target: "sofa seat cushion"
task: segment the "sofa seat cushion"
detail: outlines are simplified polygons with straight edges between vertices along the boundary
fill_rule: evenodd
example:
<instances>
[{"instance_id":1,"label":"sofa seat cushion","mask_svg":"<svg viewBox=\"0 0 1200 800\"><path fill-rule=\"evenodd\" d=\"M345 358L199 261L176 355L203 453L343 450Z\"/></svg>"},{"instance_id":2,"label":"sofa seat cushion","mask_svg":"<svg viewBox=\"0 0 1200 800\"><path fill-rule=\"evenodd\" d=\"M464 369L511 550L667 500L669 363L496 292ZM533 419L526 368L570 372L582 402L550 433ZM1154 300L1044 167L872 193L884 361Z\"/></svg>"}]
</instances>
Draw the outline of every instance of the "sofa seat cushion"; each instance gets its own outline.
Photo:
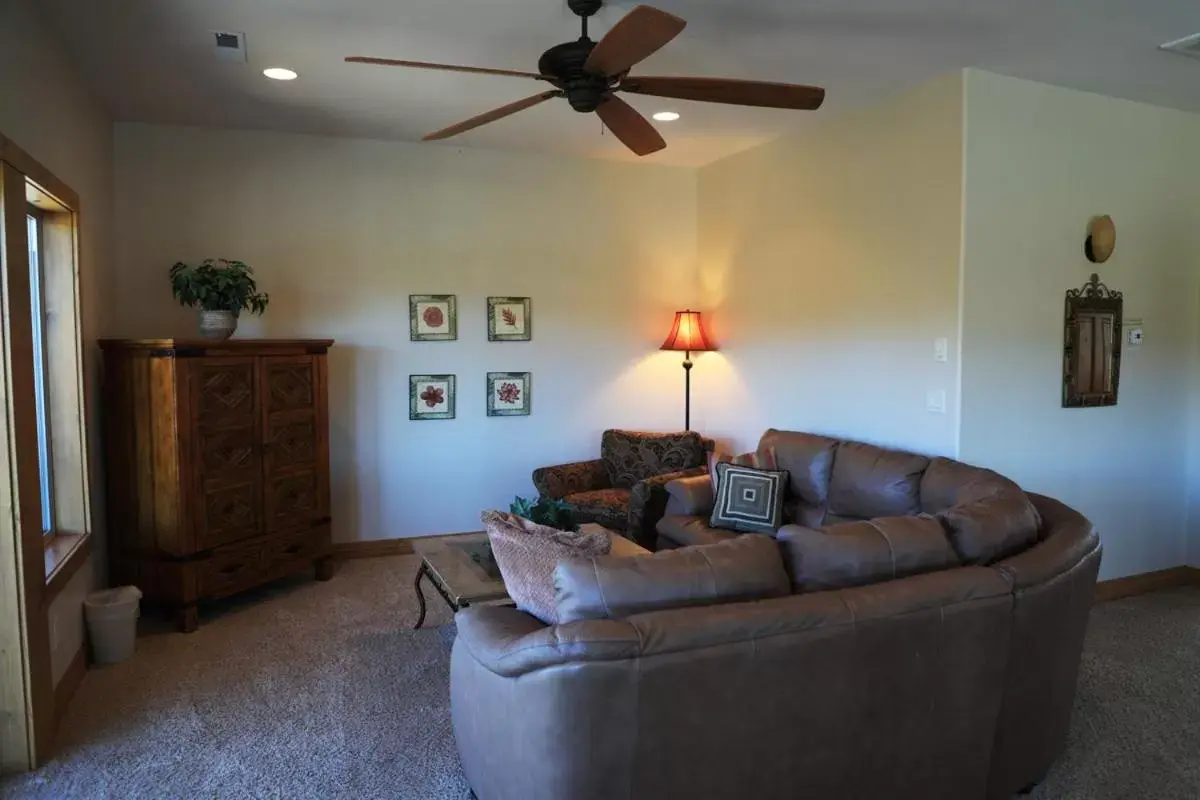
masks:
<instances>
[{"instance_id":1,"label":"sofa seat cushion","mask_svg":"<svg viewBox=\"0 0 1200 800\"><path fill-rule=\"evenodd\" d=\"M602 619L621 619L643 613L668 609L751 601L790 595L790 584L776 545L769 537L746 536L719 543L626 558L610 556L560 561L554 572L557 613L560 623Z\"/></svg>"},{"instance_id":2,"label":"sofa seat cushion","mask_svg":"<svg viewBox=\"0 0 1200 800\"><path fill-rule=\"evenodd\" d=\"M627 526L631 489L601 489L570 494L562 498L575 516L577 522L594 522L607 527L623 530Z\"/></svg>"},{"instance_id":3,"label":"sofa seat cushion","mask_svg":"<svg viewBox=\"0 0 1200 800\"><path fill-rule=\"evenodd\" d=\"M601 455L613 487L630 489L643 480L665 474L682 471L706 465L706 441L696 432L660 434L615 430L608 430L602 436Z\"/></svg>"},{"instance_id":4,"label":"sofa seat cushion","mask_svg":"<svg viewBox=\"0 0 1200 800\"><path fill-rule=\"evenodd\" d=\"M760 469L720 462L717 467L718 481L714 505L710 519L710 526L744 532L774 533L783 523L783 509L788 477L787 471Z\"/></svg>"},{"instance_id":5,"label":"sofa seat cushion","mask_svg":"<svg viewBox=\"0 0 1200 800\"><path fill-rule=\"evenodd\" d=\"M953 546L964 564L987 565L1013 555L1035 543L1038 539L1041 520L1035 507L1022 491L1015 494L1008 493L986 498L973 503L952 507L936 515L946 526Z\"/></svg>"},{"instance_id":6,"label":"sofa seat cushion","mask_svg":"<svg viewBox=\"0 0 1200 800\"><path fill-rule=\"evenodd\" d=\"M883 517L867 521L836 524L818 530L792 525L782 527L777 536L790 571L795 590L799 592L832 590L870 584L960 566L960 559L948 540L941 522L932 516Z\"/></svg>"},{"instance_id":7,"label":"sofa seat cushion","mask_svg":"<svg viewBox=\"0 0 1200 800\"><path fill-rule=\"evenodd\" d=\"M951 459L939 457L932 459L922 478L920 486L920 506L923 513L935 514L953 507L1004 494L1015 495L1021 493L1020 487L1013 481L991 470L970 465Z\"/></svg>"},{"instance_id":8,"label":"sofa seat cushion","mask_svg":"<svg viewBox=\"0 0 1200 800\"><path fill-rule=\"evenodd\" d=\"M480 516L487 532L494 556L503 578L506 589L518 608L548 624L557 624L558 619L553 578L554 569L560 560L578 557L605 555L611 551L611 539L607 532L594 530L565 531L538 524L518 516L498 511L486 511Z\"/></svg>"},{"instance_id":9,"label":"sofa seat cushion","mask_svg":"<svg viewBox=\"0 0 1200 800\"><path fill-rule=\"evenodd\" d=\"M915 515L920 513L920 488L923 475L929 463L929 458L916 454L891 450L864 443L846 441L839 443L833 465L829 494L828 511L836 516L869 519L880 517Z\"/></svg>"},{"instance_id":10,"label":"sofa seat cushion","mask_svg":"<svg viewBox=\"0 0 1200 800\"><path fill-rule=\"evenodd\" d=\"M709 527L707 516L689 516L678 515L663 517L656 526L660 539L667 539L671 544L682 547L713 544L735 538L739 535L728 530L716 529Z\"/></svg>"}]
</instances>

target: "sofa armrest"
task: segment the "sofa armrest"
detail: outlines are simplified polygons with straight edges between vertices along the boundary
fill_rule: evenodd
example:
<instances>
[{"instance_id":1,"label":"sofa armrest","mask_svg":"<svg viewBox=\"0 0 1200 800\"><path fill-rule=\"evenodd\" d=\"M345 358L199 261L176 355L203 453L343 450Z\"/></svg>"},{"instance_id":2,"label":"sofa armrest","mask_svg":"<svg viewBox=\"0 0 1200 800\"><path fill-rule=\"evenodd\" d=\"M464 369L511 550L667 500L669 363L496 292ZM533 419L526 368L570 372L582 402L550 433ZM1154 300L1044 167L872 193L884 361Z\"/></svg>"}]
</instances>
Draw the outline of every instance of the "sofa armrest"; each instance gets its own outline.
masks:
<instances>
[{"instance_id":1,"label":"sofa armrest","mask_svg":"<svg viewBox=\"0 0 1200 800\"><path fill-rule=\"evenodd\" d=\"M456 644L466 648L478 663L495 674L512 678L548 666L572 662L607 661L635 657L640 651L640 641L636 630L627 622L616 620L593 620L558 626L548 626L526 613L510 607L498 606L475 606L456 613L457 636Z\"/></svg>"},{"instance_id":2,"label":"sofa armrest","mask_svg":"<svg viewBox=\"0 0 1200 800\"><path fill-rule=\"evenodd\" d=\"M532 477L533 482L541 497L561 499L570 494L612 488L605 463L601 458L587 461L544 467L534 470Z\"/></svg>"},{"instance_id":3,"label":"sofa armrest","mask_svg":"<svg viewBox=\"0 0 1200 800\"><path fill-rule=\"evenodd\" d=\"M688 516L706 516L710 514L715 502L715 495L708 471L704 469L703 473L671 481L665 488L669 497L665 512L667 515Z\"/></svg>"},{"instance_id":4,"label":"sofa armrest","mask_svg":"<svg viewBox=\"0 0 1200 800\"><path fill-rule=\"evenodd\" d=\"M1102 549L1100 539L1090 521L1077 511L1052 498L1030 493L1029 498L1043 520L1043 540L1020 553L991 565L1009 579L1015 590L1020 591L1049 581L1074 567L1094 551Z\"/></svg>"},{"instance_id":5,"label":"sofa armrest","mask_svg":"<svg viewBox=\"0 0 1200 800\"><path fill-rule=\"evenodd\" d=\"M658 522L666 513L669 497L667 488L672 482L692 477L707 476L708 472L707 467L702 466L656 476L641 481L632 488L629 510L628 530L631 537L642 546L651 549L657 536L656 527Z\"/></svg>"}]
</instances>

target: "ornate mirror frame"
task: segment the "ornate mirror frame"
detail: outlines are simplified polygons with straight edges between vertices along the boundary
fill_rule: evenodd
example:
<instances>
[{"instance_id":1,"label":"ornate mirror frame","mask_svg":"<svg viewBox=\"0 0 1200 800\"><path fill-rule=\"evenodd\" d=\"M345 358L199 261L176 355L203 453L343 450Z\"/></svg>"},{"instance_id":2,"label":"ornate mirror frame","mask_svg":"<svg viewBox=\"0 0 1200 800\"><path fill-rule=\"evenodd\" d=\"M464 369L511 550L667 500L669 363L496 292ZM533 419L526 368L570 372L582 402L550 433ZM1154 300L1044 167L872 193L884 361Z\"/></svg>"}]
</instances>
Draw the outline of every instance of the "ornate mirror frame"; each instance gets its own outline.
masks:
<instances>
[{"instance_id":1,"label":"ornate mirror frame","mask_svg":"<svg viewBox=\"0 0 1200 800\"><path fill-rule=\"evenodd\" d=\"M1123 295L1100 282L1097 274L1093 274L1089 282L1079 289L1068 290L1066 294L1063 370L1063 408L1115 406L1118 401L1123 321Z\"/></svg>"}]
</instances>

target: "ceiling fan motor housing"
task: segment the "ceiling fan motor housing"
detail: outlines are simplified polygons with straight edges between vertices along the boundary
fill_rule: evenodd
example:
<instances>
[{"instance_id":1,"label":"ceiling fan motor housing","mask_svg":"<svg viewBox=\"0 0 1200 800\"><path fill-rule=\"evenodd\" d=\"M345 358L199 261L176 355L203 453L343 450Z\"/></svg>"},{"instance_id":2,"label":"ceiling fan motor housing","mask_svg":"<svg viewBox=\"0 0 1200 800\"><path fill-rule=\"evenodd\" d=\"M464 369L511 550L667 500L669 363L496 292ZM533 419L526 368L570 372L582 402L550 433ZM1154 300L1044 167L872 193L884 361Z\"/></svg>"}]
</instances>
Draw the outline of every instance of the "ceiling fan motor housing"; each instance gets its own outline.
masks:
<instances>
[{"instance_id":1,"label":"ceiling fan motor housing","mask_svg":"<svg viewBox=\"0 0 1200 800\"><path fill-rule=\"evenodd\" d=\"M584 71L584 66L596 43L585 37L575 41L561 44L547 50L539 60L539 74L554 77L553 84L564 91L572 108L582 113L592 113L602 102L616 81Z\"/></svg>"},{"instance_id":2,"label":"ceiling fan motor housing","mask_svg":"<svg viewBox=\"0 0 1200 800\"><path fill-rule=\"evenodd\" d=\"M581 17L590 17L597 13L603 5L603 0L568 0L568 5L572 12Z\"/></svg>"}]
</instances>

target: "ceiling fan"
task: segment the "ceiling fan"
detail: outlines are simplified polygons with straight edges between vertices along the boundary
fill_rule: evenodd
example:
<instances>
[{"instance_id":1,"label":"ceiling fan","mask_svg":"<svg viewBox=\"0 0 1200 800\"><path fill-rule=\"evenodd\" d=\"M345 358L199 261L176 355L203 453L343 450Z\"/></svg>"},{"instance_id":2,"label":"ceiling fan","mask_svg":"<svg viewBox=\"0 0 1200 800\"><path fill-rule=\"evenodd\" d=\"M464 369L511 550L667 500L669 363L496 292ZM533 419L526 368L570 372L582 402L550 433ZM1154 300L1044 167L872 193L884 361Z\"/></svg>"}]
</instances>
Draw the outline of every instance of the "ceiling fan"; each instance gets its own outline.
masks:
<instances>
[{"instance_id":1,"label":"ceiling fan","mask_svg":"<svg viewBox=\"0 0 1200 800\"><path fill-rule=\"evenodd\" d=\"M685 20L647 5L638 6L616 24L598 44L588 37L588 19L600 10L604 0L568 0L568 7L582 19L582 36L578 40L557 45L540 56L537 73L356 56L345 58L350 62L527 78L547 82L555 88L493 110L423 137L425 141L446 139L532 107L553 98L564 97L578 113L595 112L620 141L640 157L662 150L667 144L650 122L615 93L622 92L714 103L799 110L815 110L821 106L826 92L821 87L717 78L629 76L629 70L675 38L687 26Z\"/></svg>"}]
</instances>

